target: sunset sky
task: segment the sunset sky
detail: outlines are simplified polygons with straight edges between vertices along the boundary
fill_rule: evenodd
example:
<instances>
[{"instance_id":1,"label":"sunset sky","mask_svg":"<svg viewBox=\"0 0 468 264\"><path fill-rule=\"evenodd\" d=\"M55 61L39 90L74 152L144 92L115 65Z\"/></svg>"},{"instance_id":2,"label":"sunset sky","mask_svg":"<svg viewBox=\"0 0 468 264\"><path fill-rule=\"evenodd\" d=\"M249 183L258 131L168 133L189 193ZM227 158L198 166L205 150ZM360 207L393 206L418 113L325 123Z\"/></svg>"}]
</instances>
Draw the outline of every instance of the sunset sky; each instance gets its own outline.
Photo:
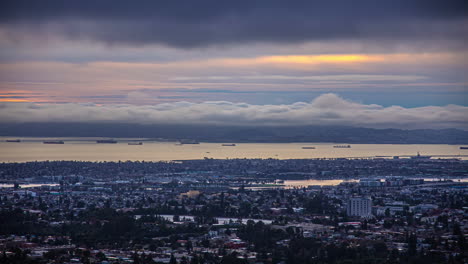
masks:
<instances>
[{"instance_id":1,"label":"sunset sky","mask_svg":"<svg viewBox=\"0 0 468 264\"><path fill-rule=\"evenodd\" d=\"M341 116L344 112L339 107L326 110L316 105L323 101L345 105L358 105L365 115L376 110L377 116L398 112L389 127L402 125L421 119L420 112L437 119L423 123L421 127L448 121L439 127L466 127L468 112L468 5L466 1L371 1L245 1L107 1L34 1L8 0L1 3L0 14L0 103L0 121L35 120L55 121L69 118L88 119L81 116L88 111L112 113L123 107L130 112L153 107L148 116L158 115L161 107L169 105L169 109L190 105L188 113L199 107L204 115L196 116L192 120L203 120L207 105L218 105L213 111L227 112L230 117L245 108L268 112L279 107L287 108L287 114L276 121L290 118L311 123L324 121L308 112L299 118L293 107L299 103L319 113L330 111ZM56 108L65 108L73 112L66 116L53 112ZM161 122L149 117L141 122ZM108 115L101 120L115 119ZM278 118L269 114L267 120Z\"/></svg>"}]
</instances>

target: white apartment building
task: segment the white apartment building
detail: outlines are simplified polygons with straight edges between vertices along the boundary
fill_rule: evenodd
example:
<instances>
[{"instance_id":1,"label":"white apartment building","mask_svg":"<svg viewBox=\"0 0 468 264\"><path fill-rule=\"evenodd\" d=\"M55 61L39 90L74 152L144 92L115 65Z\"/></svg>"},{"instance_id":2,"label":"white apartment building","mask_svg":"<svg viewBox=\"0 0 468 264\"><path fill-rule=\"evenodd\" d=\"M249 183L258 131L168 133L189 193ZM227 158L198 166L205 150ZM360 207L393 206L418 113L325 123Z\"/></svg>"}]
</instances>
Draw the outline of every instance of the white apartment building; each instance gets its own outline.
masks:
<instances>
[{"instance_id":1,"label":"white apartment building","mask_svg":"<svg viewBox=\"0 0 468 264\"><path fill-rule=\"evenodd\" d=\"M347 215L350 216L368 217L372 215L371 208L372 210L372 201L370 198L364 197L353 197L348 200L347 207Z\"/></svg>"}]
</instances>

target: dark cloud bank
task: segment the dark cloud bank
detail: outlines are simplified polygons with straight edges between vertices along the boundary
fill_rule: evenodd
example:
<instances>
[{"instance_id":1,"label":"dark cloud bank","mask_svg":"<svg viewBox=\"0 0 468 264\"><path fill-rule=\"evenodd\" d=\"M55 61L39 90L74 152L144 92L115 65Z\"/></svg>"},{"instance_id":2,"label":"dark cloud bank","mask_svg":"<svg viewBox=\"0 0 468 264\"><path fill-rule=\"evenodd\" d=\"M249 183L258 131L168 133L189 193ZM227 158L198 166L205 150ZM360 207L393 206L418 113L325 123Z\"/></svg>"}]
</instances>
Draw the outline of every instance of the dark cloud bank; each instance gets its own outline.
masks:
<instances>
[{"instance_id":1,"label":"dark cloud bank","mask_svg":"<svg viewBox=\"0 0 468 264\"><path fill-rule=\"evenodd\" d=\"M462 44L468 34L467 24L468 2L461 0L443 1L419 0L411 1L405 0L383 1L367 0L345 1L277 1L273 0L253 1L147 1L93 0L71 1L48 0L38 1L8 0L2 2L0 10L0 22L3 28L12 35L24 33L49 33L58 34L74 39L87 39L114 44L163 44L179 47L196 47L220 44L230 44L256 42L281 43L291 43L321 40L354 39L377 41L394 40L440 40L456 42Z\"/></svg>"}]
</instances>

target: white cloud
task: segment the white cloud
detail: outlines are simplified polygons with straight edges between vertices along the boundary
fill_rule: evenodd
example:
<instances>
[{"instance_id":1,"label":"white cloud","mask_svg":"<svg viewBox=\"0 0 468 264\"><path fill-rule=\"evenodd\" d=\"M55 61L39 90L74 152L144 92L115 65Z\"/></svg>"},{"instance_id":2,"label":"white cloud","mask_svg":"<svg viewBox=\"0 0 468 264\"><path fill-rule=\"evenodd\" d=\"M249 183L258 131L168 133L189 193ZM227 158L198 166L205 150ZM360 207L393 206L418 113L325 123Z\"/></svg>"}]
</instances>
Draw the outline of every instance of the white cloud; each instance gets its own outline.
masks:
<instances>
[{"instance_id":1,"label":"white cloud","mask_svg":"<svg viewBox=\"0 0 468 264\"><path fill-rule=\"evenodd\" d=\"M255 126L266 125L331 125L354 126L378 128L401 128L405 129L424 128L455 128L468 129L468 107L452 105L442 107L436 106L430 106L414 108L406 108L399 106L385 107L373 104L367 105L346 100L334 94L324 94L309 103L301 102L288 105L255 105L222 101L215 101L199 103L184 102L166 103L154 105L103 105L70 103L66 104L10 103L0 103L0 122L117 122L151 124L210 124L233 125L251 125Z\"/></svg>"}]
</instances>

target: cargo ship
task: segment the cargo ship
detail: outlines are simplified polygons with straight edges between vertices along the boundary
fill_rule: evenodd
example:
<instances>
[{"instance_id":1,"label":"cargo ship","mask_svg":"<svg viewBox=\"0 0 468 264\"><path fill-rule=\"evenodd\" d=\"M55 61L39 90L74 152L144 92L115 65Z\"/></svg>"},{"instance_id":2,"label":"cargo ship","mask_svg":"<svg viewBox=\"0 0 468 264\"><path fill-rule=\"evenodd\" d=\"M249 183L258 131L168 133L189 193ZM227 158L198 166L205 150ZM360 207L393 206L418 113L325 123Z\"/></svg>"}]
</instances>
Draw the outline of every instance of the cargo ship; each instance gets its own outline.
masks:
<instances>
[{"instance_id":1,"label":"cargo ship","mask_svg":"<svg viewBox=\"0 0 468 264\"><path fill-rule=\"evenodd\" d=\"M19 139L9 139L11 140L6 140L6 142L17 143L21 142L21 140Z\"/></svg>"},{"instance_id":2,"label":"cargo ship","mask_svg":"<svg viewBox=\"0 0 468 264\"><path fill-rule=\"evenodd\" d=\"M97 140L96 143L101 144L113 144L117 143L117 141L112 139L109 139L105 140Z\"/></svg>"},{"instance_id":3,"label":"cargo ship","mask_svg":"<svg viewBox=\"0 0 468 264\"><path fill-rule=\"evenodd\" d=\"M333 146L333 148L351 148L351 146L349 145L337 145Z\"/></svg>"},{"instance_id":4,"label":"cargo ship","mask_svg":"<svg viewBox=\"0 0 468 264\"><path fill-rule=\"evenodd\" d=\"M54 141L43 141L43 144L64 144L64 141L58 140Z\"/></svg>"},{"instance_id":5,"label":"cargo ship","mask_svg":"<svg viewBox=\"0 0 468 264\"><path fill-rule=\"evenodd\" d=\"M236 146L236 144L232 143L228 143L226 144L222 144L222 146Z\"/></svg>"},{"instance_id":6,"label":"cargo ship","mask_svg":"<svg viewBox=\"0 0 468 264\"><path fill-rule=\"evenodd\" d=\"M308 146L304 146L304 147L301 148L303 149L315 149L315 147Z\"/></svg>"},{"instance_id":7,"label":"cargo ship","mask_svg":"<svg viewBox=\"0 0 468 264\"><path fill-rule=\"evenodd\" d=\"M426 155L420 155L420 154L418 151L416 156L410 156L410 159L415 160L427 160L431 159L432 156Z\"/></svg>"},{"instance_id":8,"label":"cargo ship","mask_svg":"<svg viewBox=\"0 0 468 264\"><path fill-rule=\"evenodd\" d=\"M461 146L459 149L465 150L468 149L468 147Z\"/></svg>"},{"instance_id":9,"label":"cargo ship","mask_svg":"<svg viewBox=\"0 0 468 264\"><path fill-rule=\"evenodd\" d=\"M128 145L143 145L143 143L141 142L129 142Z\"/></svg>"},{"instance_id":10,"label":"cargo ship","mask_svg":"<svg viewBox=\"0 0 468 264\"><path fill-rule=\"evenodd\" d=\"M190 139L183 139L185 140L180 140L179 143L182 144L200 144L198 141Z\"/></svg>"}]
</instances>

